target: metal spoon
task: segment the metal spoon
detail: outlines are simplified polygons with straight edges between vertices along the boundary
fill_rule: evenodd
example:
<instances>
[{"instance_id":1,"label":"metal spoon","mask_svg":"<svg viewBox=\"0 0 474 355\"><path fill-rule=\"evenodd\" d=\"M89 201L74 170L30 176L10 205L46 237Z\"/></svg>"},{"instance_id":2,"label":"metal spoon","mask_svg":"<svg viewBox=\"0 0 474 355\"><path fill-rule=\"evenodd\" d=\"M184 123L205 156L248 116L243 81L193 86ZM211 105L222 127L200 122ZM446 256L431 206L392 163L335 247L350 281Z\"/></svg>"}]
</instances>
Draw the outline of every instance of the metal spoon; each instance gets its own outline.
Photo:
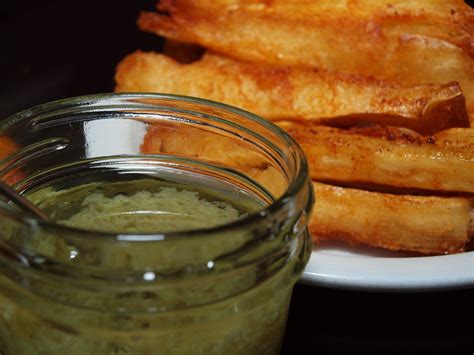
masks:
<instances>
[{"instance_id":1,"label":"metal spoon","mask_svg":"<svg viewBox=\"0 0 474 355\"><path fill-rule=\"evenodd\" d=\"M0 180L0 194L5 196L11 200L24 211L46 222L51 222L51 220L45 213L45 212L40 209L32 203L27 199L21 195L8 185L4 182Z\"/></svg>"}]
</instances>

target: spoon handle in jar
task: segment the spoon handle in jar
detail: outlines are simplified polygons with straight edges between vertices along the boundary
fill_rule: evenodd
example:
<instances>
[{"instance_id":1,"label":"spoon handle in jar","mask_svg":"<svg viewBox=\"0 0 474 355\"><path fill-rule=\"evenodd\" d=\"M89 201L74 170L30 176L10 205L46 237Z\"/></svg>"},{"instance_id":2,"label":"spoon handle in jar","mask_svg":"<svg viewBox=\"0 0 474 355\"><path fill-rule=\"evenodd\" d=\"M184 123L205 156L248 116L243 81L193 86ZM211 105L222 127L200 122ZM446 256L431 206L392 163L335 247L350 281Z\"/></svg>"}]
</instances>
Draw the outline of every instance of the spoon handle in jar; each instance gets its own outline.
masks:
<instances>
[{"instance_id":1,"label":"spoon handle in jar","mask_svg":"<svg viewBox=\"0 0 474 355\"><path fill-rule=\"evenodd\" d=\"M21 195L3 181L0 180L0 193L8 198L12 201L24 211L33 215L41 220L48 222L51 221L44 211L43 211L36 206L27 199Z\"/></svg>"}]
</instances>

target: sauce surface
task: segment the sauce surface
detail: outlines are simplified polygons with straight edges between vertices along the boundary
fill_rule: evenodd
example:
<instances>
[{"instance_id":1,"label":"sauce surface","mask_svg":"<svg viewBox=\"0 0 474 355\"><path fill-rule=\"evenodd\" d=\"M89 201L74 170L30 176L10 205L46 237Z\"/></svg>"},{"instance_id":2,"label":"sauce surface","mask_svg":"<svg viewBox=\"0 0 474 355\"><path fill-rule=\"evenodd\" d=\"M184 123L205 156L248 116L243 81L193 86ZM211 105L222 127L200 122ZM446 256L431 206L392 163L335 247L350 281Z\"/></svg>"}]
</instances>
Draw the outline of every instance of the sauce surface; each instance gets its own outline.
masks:
<instances>
[{"instance_id":1,"label":"sauce surface","mask_svg":"<svg viewBox=\"0 0 474 355\"><path fill-rule=\"evenodd\" d=\"M29 195L29 198L59 224L82 229L88 229L96 231L123 233L146 233L184 231L214 227L236 220L262 207L257 202L241 196L237 192L221 191L215 189L151 179L140 179L123 182L97 182L80 185L72 188L56 190L50 187L43 188Z\"/></svg>"}]
</instances>

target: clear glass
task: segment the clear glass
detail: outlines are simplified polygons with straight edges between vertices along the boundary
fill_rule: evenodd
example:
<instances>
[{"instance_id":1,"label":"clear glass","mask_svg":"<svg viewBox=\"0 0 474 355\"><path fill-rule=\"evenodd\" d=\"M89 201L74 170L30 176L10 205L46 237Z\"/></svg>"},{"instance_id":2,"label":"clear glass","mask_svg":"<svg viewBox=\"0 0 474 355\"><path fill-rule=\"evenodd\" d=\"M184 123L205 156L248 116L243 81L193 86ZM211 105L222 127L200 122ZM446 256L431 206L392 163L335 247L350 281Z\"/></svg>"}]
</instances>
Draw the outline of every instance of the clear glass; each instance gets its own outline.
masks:
<instances>
[{"instance_id":1,"label":"clear glass","mask_svg":"<svg viewBox=\"0 0 474 355\"><path fill-rule=\"evenodd\" d=\"M165 176L169 179L202 179L211 189L218 184L232 186L235 198L248 196L259 201L261 208L237 220L218 226L179 232L141 234L97 232L42 222L24 214L6 201L0 201L0 353L4 355L41 354L271 354L278 353L283 336L292 289L308 260L312 245L307 229L307 222L313 203L313 195L305 158L299 146L278 127L245 111L209 101L179 96L147 94L108 94L69 99L42 105L12 116L0 122L0 143L8 141L9 153L0 163L0 177L21 193L33 196L39 188L50 186L53 190L63 188L75 177L83 184L105 179Z\"/></svg>"}]
</instances>

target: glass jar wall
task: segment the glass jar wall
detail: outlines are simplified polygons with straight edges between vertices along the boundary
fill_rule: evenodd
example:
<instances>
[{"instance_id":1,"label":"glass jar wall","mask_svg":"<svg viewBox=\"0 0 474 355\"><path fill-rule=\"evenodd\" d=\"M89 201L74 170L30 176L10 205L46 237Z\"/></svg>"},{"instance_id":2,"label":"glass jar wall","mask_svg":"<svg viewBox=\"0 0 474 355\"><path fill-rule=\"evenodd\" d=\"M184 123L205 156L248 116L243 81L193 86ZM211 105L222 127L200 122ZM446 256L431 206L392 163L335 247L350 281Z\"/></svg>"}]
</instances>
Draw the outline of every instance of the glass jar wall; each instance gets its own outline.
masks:
<instances>
[{"instance_id":1,"label":"glass jar wall","mask_svg":"<svg viewBox=\"0 0 474 355\"><path fill-rule=\"evenodd\" d=\"M0 353L5 354L155 354L159 353L226 354L277 354L284 331L291 292L309 257L311 242L306 226L313 198L306 162L299 146L279 128L249 113L224 105L199 99L167 95L139 94L111 94L76 98L46 104L17 114L0 123L0 138L11 142L9 155L0 162L0 176L50 214L57 223L45 223L26 215L7 202L0 201ZM158 214L170 216L169 228L153 224ZM195 213L201 224L189 224Z\"/></svg>"}]
</instances>

